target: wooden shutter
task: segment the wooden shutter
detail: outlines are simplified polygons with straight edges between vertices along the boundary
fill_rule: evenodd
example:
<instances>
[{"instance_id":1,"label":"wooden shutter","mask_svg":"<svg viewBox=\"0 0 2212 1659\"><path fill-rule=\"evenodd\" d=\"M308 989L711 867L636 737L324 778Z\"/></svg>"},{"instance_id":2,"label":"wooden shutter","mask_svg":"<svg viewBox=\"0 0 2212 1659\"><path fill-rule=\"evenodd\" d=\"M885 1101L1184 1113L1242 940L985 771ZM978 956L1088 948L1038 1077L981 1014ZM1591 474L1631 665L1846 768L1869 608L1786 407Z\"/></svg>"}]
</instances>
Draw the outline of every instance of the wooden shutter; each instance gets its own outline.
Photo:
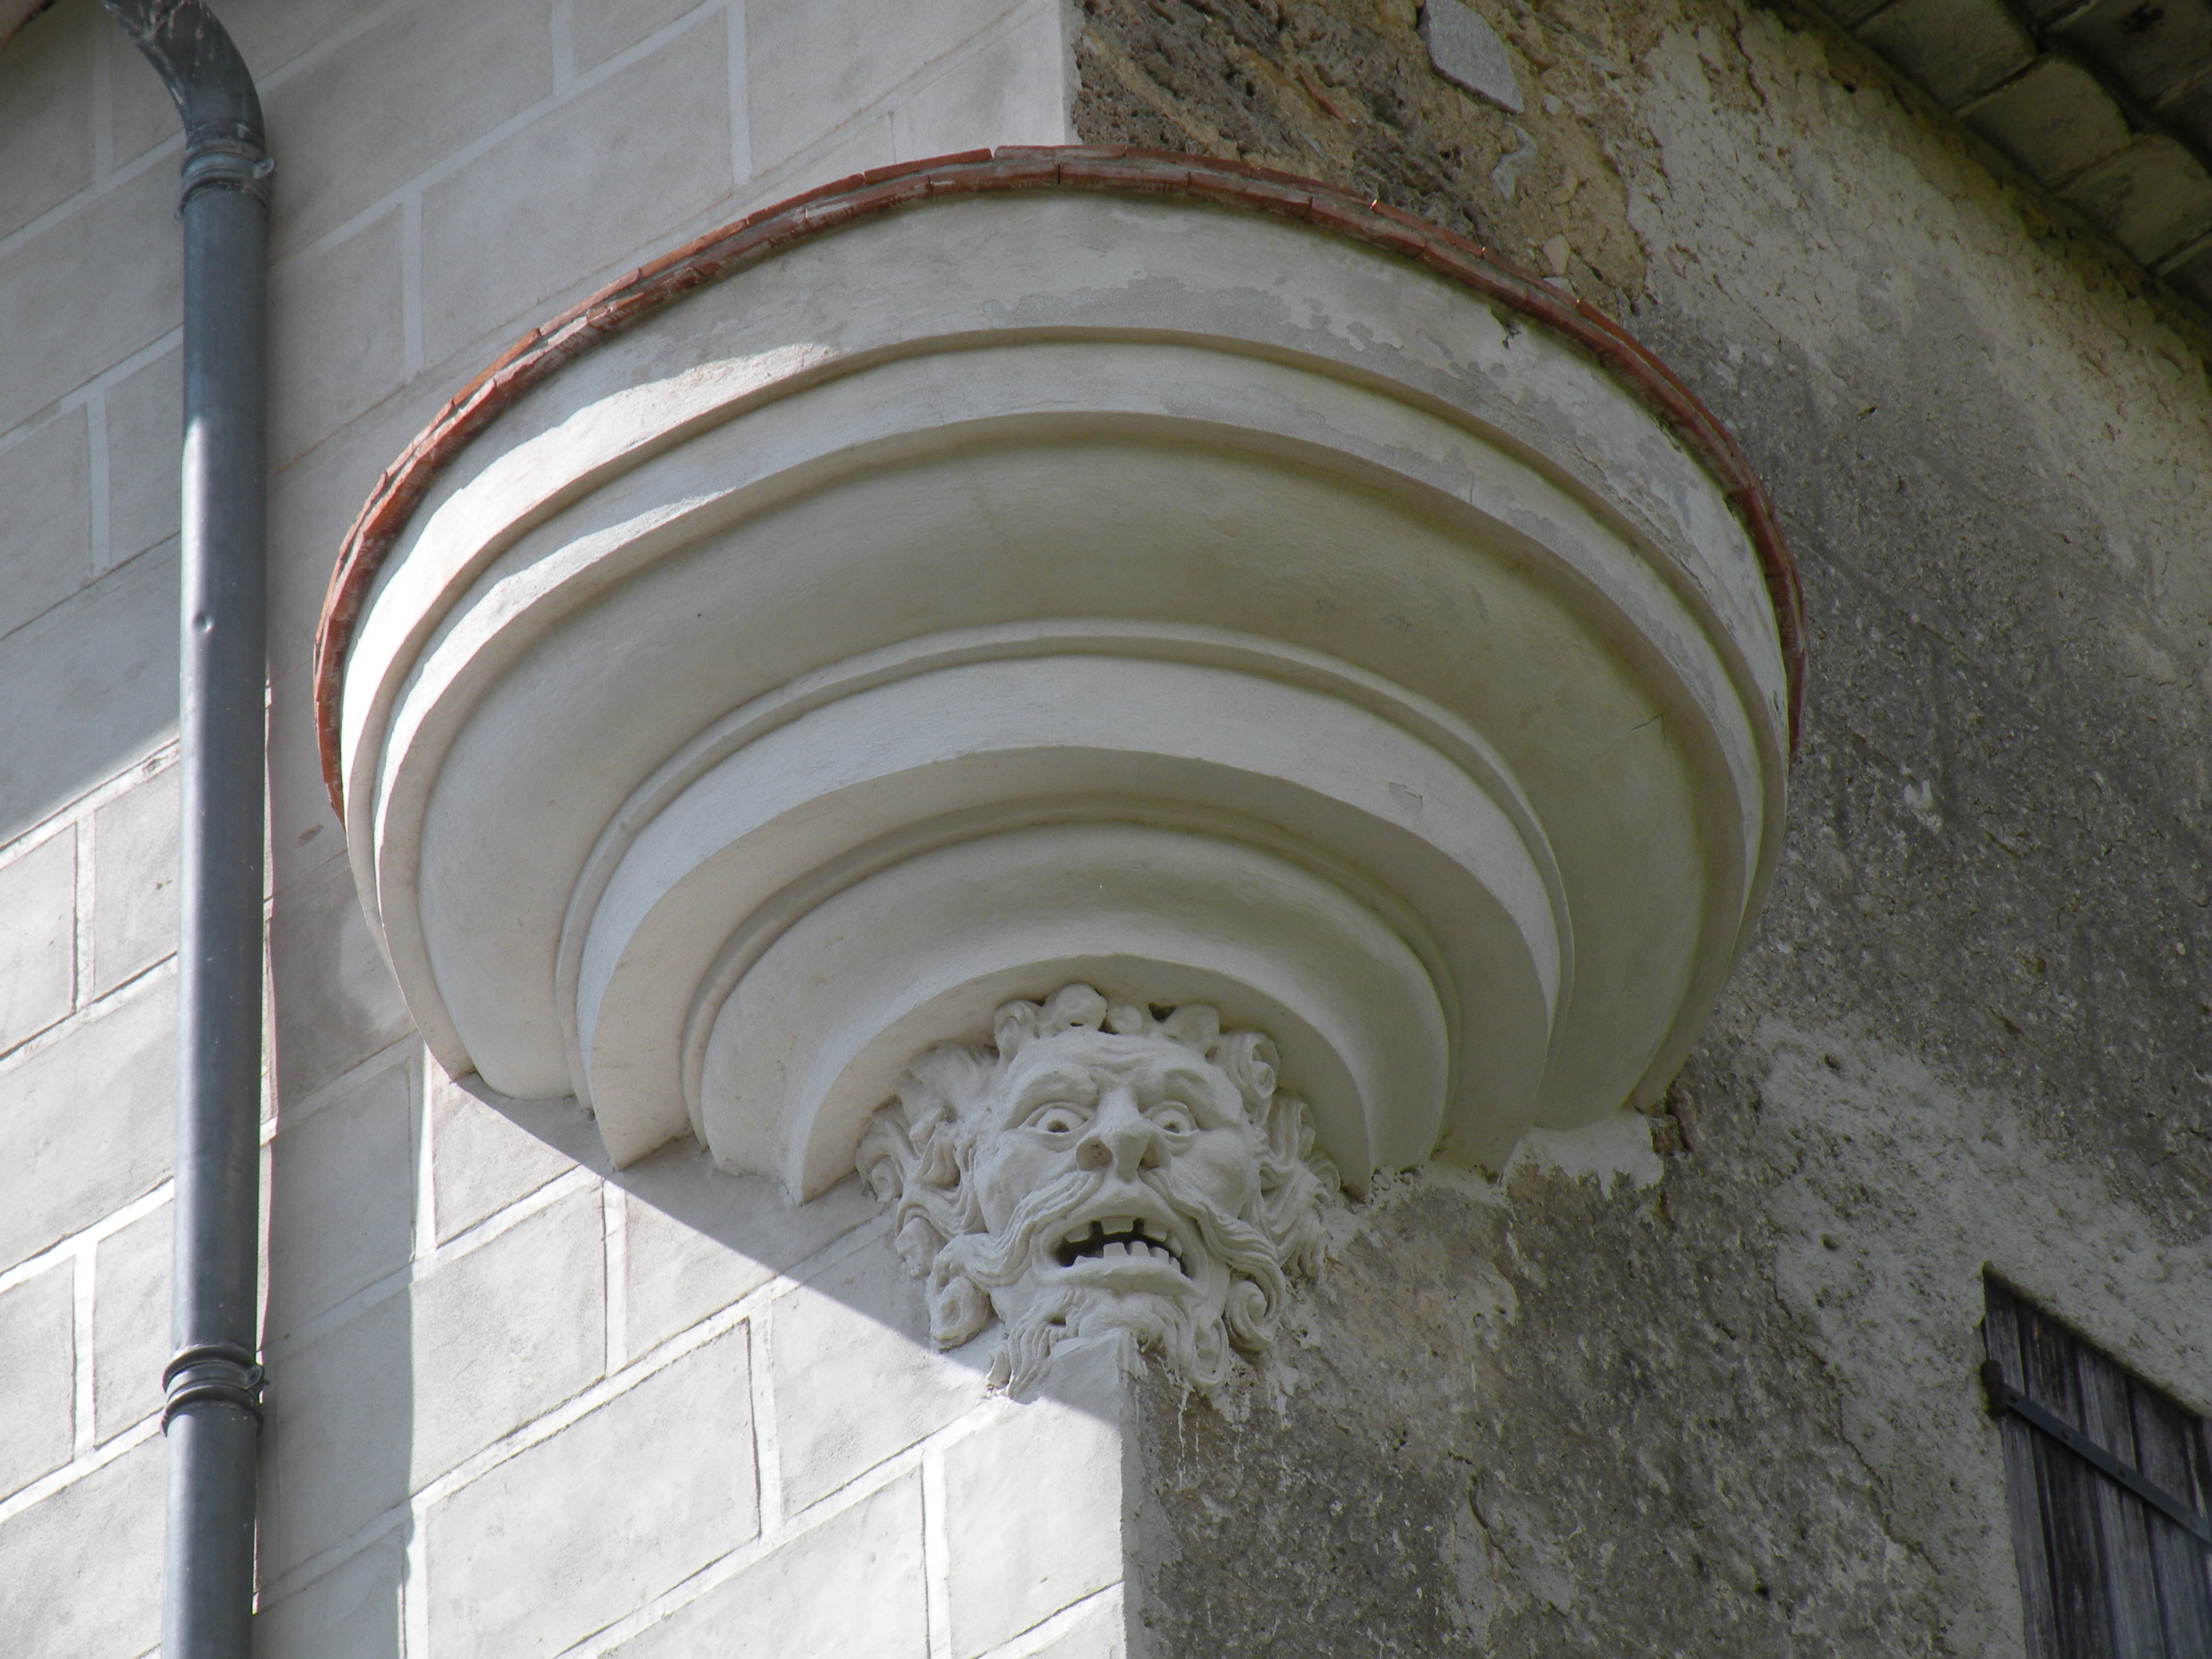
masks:
<instances>
[{"instance_id":1,"label":"wooden shutter","mask_svg":"<svg viewBox=\"0 0 2212 1659\"><path fill-rule=\"evenodd\" d=\"M2015 1410L2001 1414L2009 1514L2021 1585L2028 1659L2212 1659L2212 1549L2186 1528ZM1984 1338L1991 1378L2020 1394L2202 1517L2212 1510L2212 1427L1993 1279L1986 1280Z\"/></svg>"}]
</instances>

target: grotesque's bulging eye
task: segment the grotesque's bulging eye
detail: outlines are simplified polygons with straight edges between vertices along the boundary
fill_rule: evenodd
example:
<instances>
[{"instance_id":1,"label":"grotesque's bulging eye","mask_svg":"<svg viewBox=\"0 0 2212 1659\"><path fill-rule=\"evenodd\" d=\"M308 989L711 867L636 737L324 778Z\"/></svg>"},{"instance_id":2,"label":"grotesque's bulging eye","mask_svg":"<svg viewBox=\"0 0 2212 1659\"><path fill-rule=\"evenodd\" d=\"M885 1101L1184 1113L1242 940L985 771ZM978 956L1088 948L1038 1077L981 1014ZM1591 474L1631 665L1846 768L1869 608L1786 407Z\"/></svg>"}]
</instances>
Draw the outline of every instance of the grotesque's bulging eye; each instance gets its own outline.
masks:
<instances>
[{"instance_id":1,"label":"grotesque's bulging eye","mask_svg":"<svg viewBox=\"0 0 2212 1659\"><path fill-rule=\"evenodd\" d=\"M1071 1133L1082 1129L1088 1117L1080 1107L1068 1103L1050 1103L1036 1109L1027 1120L1027 1127L1054 1135Z\"/></svg>"},{"instance_id":2,"label":"grotesque's bulging eye","mask_svg":"<svg viewBox=\"0 0 2212 1659\"><path fill-rule=\"evenodd\" d=\"M1152 1108L1149 1115L1153 1121L1163 1132L1173 1135L1188 1134L1196 1132L1195 1115L1184 1103L1170 1100Z\"/></svg>"}]
</instances>

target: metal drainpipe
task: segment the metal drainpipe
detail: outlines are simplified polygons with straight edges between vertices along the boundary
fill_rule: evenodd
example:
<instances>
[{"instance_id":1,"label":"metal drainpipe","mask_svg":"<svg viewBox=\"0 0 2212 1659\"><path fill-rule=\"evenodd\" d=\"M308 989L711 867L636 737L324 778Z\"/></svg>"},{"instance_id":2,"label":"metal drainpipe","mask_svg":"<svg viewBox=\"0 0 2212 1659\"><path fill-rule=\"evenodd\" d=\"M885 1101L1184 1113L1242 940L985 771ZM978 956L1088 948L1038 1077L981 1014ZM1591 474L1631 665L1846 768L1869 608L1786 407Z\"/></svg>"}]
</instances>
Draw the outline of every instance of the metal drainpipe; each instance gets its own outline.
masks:
<instances>
[{"instance_id":1,"label":"metal drainpipe","mask_svg":"<svg viewBox=\"0 0 2212 1659\"><path fill-rule=\"evenodd\" d=\"M186 128L181 204L185 248L181 575L179 1066L175 1161L173 1326L176 1353L164 1372L168 1503L162 1652L166 1659L248 1659L251 1646L257 1458L262 1384L258 1350L258 1133L261 1088L264 737L265 263L268 161L258 93L234 43L199 0L102 0L168 88Z\"/></svg>"}]
</instances>

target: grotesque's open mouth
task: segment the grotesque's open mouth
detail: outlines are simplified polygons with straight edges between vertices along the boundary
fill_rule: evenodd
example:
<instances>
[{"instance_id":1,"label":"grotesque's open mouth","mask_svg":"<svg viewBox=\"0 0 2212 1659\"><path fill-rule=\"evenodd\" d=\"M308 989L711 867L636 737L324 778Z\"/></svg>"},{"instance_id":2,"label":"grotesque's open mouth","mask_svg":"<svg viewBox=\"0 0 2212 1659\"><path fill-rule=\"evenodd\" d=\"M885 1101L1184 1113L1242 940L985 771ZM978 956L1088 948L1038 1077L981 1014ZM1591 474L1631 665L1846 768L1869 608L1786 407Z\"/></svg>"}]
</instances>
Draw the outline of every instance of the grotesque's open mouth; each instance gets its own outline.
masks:
<instances>
[{"instance_id":1,"label":"grotesque's open mouth","mask_svg":"<svg viewBox=\"0 0 2212 1659\"><path fill-rule=\"evenodd\" d=\"M1091 1221L1087 1230L1072 1229L1054 1251L1060 1267L1071 1267L1079 1260L1157 1260L1184 1271L1180 1254L1168 1240L1148 1232L1142 1218L1110 1217Z\"/></svg>"}]
</instances>

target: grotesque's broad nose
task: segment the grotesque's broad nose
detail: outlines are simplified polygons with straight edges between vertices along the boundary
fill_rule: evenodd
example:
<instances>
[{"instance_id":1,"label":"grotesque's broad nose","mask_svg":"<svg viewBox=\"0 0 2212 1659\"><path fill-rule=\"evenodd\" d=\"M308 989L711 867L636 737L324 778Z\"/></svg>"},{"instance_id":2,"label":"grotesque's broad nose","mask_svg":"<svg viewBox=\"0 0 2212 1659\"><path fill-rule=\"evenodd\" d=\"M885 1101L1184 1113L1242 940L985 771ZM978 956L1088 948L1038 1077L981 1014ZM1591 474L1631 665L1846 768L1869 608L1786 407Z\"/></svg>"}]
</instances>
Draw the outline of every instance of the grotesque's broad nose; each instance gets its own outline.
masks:
<instances>
[{"instance_id":1,"label":"grotesque's broad nose","mask_svg":"<svg viewBox=\"0 0 2212 1659\"><path fill-rule=\"evenodd\" d=\"M1133 1180L1140 1170L1164 1164L1166 1153L1164 1137L1149 1118L1139 1109L1133 1090L1117 1085L1103 1092L1091 1127L1077 1150L1079 1166L1093 1170L1111 1169L1121 1180Z\"/></svg>"}]
</instances>

